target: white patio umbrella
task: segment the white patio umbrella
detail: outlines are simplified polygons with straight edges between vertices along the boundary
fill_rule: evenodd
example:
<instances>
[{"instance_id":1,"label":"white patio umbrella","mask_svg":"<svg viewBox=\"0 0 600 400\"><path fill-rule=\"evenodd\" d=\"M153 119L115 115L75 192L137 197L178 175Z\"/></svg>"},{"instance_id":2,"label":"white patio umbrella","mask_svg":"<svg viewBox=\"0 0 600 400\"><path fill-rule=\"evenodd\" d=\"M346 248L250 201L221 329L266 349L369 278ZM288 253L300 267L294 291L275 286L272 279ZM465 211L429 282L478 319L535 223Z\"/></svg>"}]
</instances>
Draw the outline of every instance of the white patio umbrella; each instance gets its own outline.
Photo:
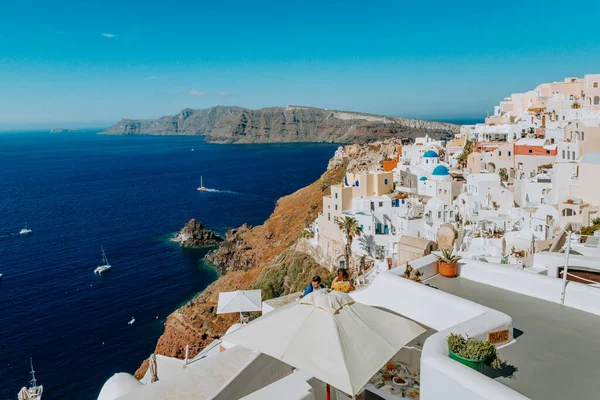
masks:
<instances>
[{"instance_id":1,"label":"white patio umbrella","mask_svg":"<svg viewBox=\"0 0 600 400\"><path fill-rule=\"evenodd\" d=\"M298 302L275 310L259 318L242 328L223 337L223 340L269 355L303 371L332 386L351 395L355 395L382 366L410 341L425 331L423 327L412 321L394 314L356 302L346 294L324 290L313 292Z\"/></svg>"},{"instance_id":2,"label":"white patio umbrella","mask_svg":"<svg viewBox=\"0 0 600 400\"><path fill-rule=\"evenodd\" d=\"M232 292L220 292L218 301L217 314L234 313L240 313L240 321L242 317L242 312L247 312L262 311L262 299L261 290L239 290Z\"/></svg>"}]
</instances>

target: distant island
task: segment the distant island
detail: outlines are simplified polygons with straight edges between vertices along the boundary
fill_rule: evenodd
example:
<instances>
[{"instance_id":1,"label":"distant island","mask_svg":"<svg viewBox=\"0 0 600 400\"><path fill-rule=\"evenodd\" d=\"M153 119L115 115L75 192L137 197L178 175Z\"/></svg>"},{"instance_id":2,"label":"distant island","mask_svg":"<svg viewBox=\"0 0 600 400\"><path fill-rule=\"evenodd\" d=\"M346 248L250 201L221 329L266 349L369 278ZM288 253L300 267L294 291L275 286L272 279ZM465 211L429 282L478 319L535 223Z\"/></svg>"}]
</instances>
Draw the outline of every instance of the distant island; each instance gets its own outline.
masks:
<instances>
[{"instance_id":1,"label":"distant island","mask_svg":"<svg viewBox=\"0 0 600 400\"><path fill-rule=\"evenodd\" d=\"M55 128L50 130L50 133L54 134L57 133L78 132L80 131L80 129L64 128Z\"/></svg>"},{"instance_id":2,"label":"distant island","mask_svg":"<svg viewBox=\"0 0 600 400\"><path fill-rule=\"evenodd\" d=\"M227 144L236 143L276 143L309 142L355 143L363 143L396 137L413 138L427 134L434 139L451 139L459 130L459 125L448 123L406 118L382 116L363 113L331 110L299 106L273 107L254 110L233 106L217 106L205 109L184 109L179 114L166 116L152 120L142 120L124 119L107 129L101 134L135 135L196 135L205 137L206 142Z\"/></svg>"}]
</instances>

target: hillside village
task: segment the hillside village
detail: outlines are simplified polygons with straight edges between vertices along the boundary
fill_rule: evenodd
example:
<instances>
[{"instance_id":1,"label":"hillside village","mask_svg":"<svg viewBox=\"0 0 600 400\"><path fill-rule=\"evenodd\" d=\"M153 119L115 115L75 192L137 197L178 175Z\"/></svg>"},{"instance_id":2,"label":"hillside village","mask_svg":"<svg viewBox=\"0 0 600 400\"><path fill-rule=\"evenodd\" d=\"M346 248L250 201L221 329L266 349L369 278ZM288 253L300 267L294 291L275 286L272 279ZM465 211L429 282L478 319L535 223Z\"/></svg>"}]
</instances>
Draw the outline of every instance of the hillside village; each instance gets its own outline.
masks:
<instances>
[{"instance_id":1,"label":"hillside village","mask_svg":"<svg viewBox=\"0 0 600 400\"><path fill-rule=\"evenodd\" d=\"M347 307L359 304L390 312L414 328L413 334L372 371L365 371L354 387L330 371L351 371L361 359L364 369L377 347L377 338L386 334L375 330L371 337L341 345L338 351L363 351L359 358L345 358L349 365L331 367L325 372L318 368L319 352L303 349L310 361L300 362L302 355L279 347L296 320L275 324L276 319L296 308L309 307L329 311L317 298L331 294L322 289L303 297L301 291L261 302L262 317L232 325L226 334L198 353L181 360L160 355L149 361L159 370L156 383L150 367L141 382L126 374L116 374L104 386L98 400L157 398L256 399L397 399L401 398L504 399L596 398L599 369L587 352L599 346L600 323L600 187L595 180L600 174L600 73L540 85L528 92L511 94L500 102L482 124L464 125L449 143L424 136L414 140L392 139L372 144L379 154L368 161L350 162L341 181L333 182L314 221L308 221L294 247L330 271L349 270L355 290L343 295L346 302L319 321L328 321ZM473 369L454 356L451 339L456 333L493 345L502 361L498 371L488 365ZM333 338L318 335L336 324L321 322L311 345L332 356L318 344ZM360 147L340 147L331 163L347 162ZM346 330L339 338L350 340L353 333ZM454 272L448 274L447 265L454 265ZM291 362L288 351L298 356Z\"/></svg>"},{"instance_id":2,"label":"hillside village","mask_svg":"<svg viewBox=\"0 0 600 400\"><path fill-rule=\"evenodd\" d=\"M600 170L600 75L587 75L583 78L566 78L564 82L543 84L528 92L512 94L495 107L495 112L482 124L461 127L460 133L449 143L422 137L409 144L398 141L379 168L347 173L343 182L332 187L332 194L323 199L323 211L309 229L315 257L324 264L345 268L344 252L345 236L338 224L344 217L355 218L363 233L352 244L353 261L350 266L358 271L359 265L374 266L372 275L424 256L439 248L451 247L464 257L513 265L539 273L532 260L536 252L546 251L569 230L580 233L582 227L592 227L599 216L600 190L594 178ZM586 236L573 235L573 239L587 244L585 254L591 253L591 243L598 243L595 237L586 243ZM593 281L600 281L594 272L571 271L572 275L584 275Z\"/></svg>"}]
</instances>

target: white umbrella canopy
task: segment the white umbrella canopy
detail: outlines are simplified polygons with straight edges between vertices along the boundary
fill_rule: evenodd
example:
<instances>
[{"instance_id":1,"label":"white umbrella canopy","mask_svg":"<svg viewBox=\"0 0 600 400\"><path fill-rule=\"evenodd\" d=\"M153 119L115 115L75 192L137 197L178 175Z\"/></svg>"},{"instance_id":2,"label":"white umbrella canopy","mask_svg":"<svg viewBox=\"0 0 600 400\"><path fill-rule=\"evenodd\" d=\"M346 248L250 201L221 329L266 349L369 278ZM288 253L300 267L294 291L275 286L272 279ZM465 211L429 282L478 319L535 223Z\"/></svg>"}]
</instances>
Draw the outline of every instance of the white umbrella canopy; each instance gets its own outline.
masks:
<instances>
[{"instance_id":1,"label":"white umbrella canopy","mask_svg":"<svg viewBox=\"0 0 600 400\"><path fill-rule=\"evenodd\" d=\"M269 355L303 371L330 385L354 396L379 369L405 345L425 331L423 327L412 321L394 314L356 302L346 294L321 290L310 293L299 302L273 311L259 318L242 328L223 337L223 340Z\"/></svg>"},{"instance_id":2,"label":"white umbrella canopy","mask_svg":"<svg viewBox=\"0 0 600 400\"><path fill-rule=\"evenodd\" d=\"M233 313L240 312L247 312L262 311L262 299L261 290L239 290L232 292L220 292L218 301L217 314Z\"/></svg>"}]
</instances>

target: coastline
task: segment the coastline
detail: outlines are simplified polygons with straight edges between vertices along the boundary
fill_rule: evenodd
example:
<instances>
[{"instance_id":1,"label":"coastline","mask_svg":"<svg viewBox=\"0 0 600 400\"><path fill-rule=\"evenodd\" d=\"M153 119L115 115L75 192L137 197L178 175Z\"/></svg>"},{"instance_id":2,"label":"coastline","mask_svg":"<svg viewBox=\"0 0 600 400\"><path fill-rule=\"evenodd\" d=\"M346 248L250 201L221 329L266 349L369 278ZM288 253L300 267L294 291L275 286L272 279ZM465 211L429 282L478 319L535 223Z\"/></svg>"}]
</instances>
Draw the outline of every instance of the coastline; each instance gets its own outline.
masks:
<instances>
[{"instance_id":1,"label":"coastline","mask_svg":"<svg viewBox=\"0 0 600 400\"><path fill-rule=\"evenodd\" d=\"M183 359L186 346L202 348L208 345L214 340L220 338L237 319L237 315L215 315L219 292L251 288L263 270L280 254L289 248L299 237L305 226L305 221L315 219L322 207L322 197L328 194L330 185L341 181L345 168L344 164L328 168L319 179L307 186L279 199L272 214L262 225L251 227L245 224L238 228L229 231L224 242L216 249L207 254L201 261L220 272L219 278L169 315L166 320L164 333L158 339L154 353ZM146 358L135 373L136 378L140 379L145 373L149 363Z\"/></svg>"},{"instance_id":2,"label":"coastline","mask_svg":"<svg viewBox=\"0 0 600 400\"><path fill-rule=\"evenodd\" d=\"M219 292L251 289L265 289L275 285L285 292L299 285L298 280L305 279L306 273L314 271L325 272L325 268L319 265L312 256L297 249L294 245L298 240L307 223L313 222L322 210L323 196L329 195L331 185L341 183L346 171L364 171L380 166L384 159L394 153L397 143L394 139L362 145L354 144L339 148L329 162L326 171L314 182L278 200L273 212L263 224L253 227L246 224L229 232L217 249L208 253L203 260L216 268L220 274L219 278L182 306L171 313L165 323L165 330L158 340L154 353L183 359L186 346L203 348L222 336L231 325L238 319L237 315L215 315ZM303 270L292 276L287 275L290 266L300 261ZM144 374L148 366L146 358L134 374L139 380ZM280 271L276 276L271 275L272 271ZM264 286L257 286L258 281Z\"/></svg>"}]
</instances>

